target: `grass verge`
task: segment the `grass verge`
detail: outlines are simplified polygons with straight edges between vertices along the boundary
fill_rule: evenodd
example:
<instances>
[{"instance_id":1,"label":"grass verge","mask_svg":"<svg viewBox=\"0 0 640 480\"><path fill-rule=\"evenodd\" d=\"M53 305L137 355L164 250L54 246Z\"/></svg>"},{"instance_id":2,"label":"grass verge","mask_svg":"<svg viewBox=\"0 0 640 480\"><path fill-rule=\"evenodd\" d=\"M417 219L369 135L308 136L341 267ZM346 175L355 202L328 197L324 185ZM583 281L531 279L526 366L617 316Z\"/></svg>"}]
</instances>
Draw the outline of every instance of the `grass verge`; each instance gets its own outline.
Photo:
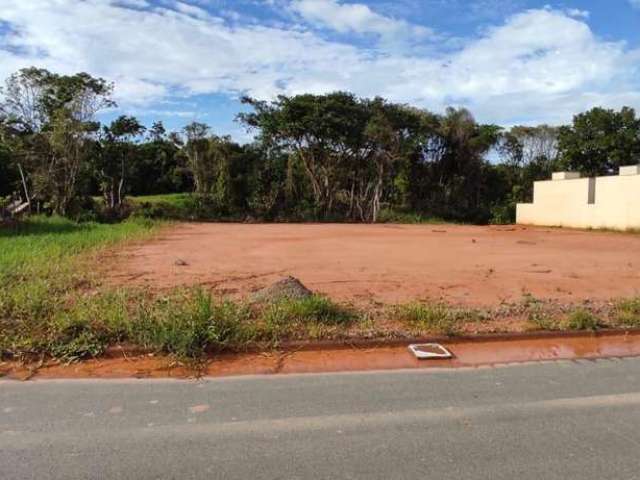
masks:
<instances>
[{"instance_id":1,"label":"grass verge","mask_svg":"<svg viewBox=\"0 0 640 480\"><path fill-rule=\"evenodd\" d=\"M58 217L33 217L23 223L0 231L0 354L14 358L50 356L66 361L73 361L101 355L109 345L125 343L184 358L198 358L208 352L242 348L252 343L259 342L274 344L286 339L327 337L347 327L355 317L353 312L320 295L298 300L287 300L265 305L252 305L213 298L210 293L198 288L178 289L160 295L143 289L116 289L103 287L91 270L90 254L102 248L124 241L144 238L153 234L161 223L136 217L120 224L75 223Z\"/></svg>"},{"instance_id":2,"label":"grass verge","mask_svg":"<svg viewBox=\"0 0 640 480\"><path fill-rule=\"evenodd\" d=\"M470 322L478 322L483 320L483 313L477 310L454 308L445 304L439 303L430 304L413 302L408 304L398 305L392 309L392 314L401 321L408 325L413 334L435 334L454 335L460 332L463 325Z\"/></svg>"},{"instance_id":3,"label":"grass verge","mask_svg":"<svg viewBox=\"0 0 640 480\"><path fill-rule=\"evenodd\" d=\"M92 271L91 254L102 248L124 241L146 238L156 232L161 223L136 217L119 224L76 223L60 218L33 217L19 226L0 230L0 355L19 359L49 356L68 362L98 356L111 345L124 343L186 359L201 359L206 353L242 349L250 345L274 346L286 340L327 339L366 334L371 337L409 333L416 336L434 334L454 335L492 319L495 312L458 308L442 303L410 303L377 312L393 319L396 330L383 330L377 322L376 314L335 303L325 297L317 295L297 300L284 300L261 304L251 304L215 298L207 291L197 288L177 289L161 294L138 288L121 289L104 287ZM559 311L528 295L521 306L524 318L537 330L593 330L604 327L640 328L640 297L618 301L606 312L595 312L586 307Z\"/></svg>"}]
</instances>

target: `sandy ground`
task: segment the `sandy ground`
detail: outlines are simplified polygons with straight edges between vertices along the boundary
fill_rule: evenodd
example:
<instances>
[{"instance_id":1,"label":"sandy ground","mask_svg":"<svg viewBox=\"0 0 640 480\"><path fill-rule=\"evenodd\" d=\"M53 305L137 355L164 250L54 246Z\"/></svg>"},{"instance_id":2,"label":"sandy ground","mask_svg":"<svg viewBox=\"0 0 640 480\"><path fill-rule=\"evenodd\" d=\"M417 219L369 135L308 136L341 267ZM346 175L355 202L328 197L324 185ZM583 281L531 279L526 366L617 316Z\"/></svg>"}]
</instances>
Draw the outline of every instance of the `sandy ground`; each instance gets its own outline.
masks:
<instances>
[{"instance_id":1,"label":"sandy ground","mask_svg":"<svg viewBox=\"0 0 640 480\"><path fill-rule=\"evenodd\" d=\"M520 300L526 292L540 298L572 303L589 299L602 301L613 298L640 294L640 235L524 227L485 227L450 225L221 224L179 224L167 230L155 240L113 252L103 260L103 267L109 283L147 285L159 289L182 285L204 285L219 293L239 297L263 287L287 275L295 276L311 289L339 300L363 304L374 302L391 303L425 299L441 300L460 305L489 306Z\"/></svg>"}]
</instances>

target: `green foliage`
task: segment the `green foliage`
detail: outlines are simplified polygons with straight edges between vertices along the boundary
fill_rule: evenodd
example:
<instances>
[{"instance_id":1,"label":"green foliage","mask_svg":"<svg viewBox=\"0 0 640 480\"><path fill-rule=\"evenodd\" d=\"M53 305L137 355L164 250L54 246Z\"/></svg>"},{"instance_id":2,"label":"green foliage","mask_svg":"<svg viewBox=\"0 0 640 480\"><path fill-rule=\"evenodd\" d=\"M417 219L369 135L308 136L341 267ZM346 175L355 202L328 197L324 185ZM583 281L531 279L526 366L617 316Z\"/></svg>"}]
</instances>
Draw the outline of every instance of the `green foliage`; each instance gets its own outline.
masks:
<instances>
[{"instance_id":1,"label":"green foliage","mask_svg":"<svg viewBox=\"0 0 640 480\"><path fill-rule=\"evenodd\" d=\"M8 145L4 145L0 138L0 199L7 197L15 192L20 190L19 175L16 163L13 160L11 151Z\"/></svg>"},{"instance_id":2,"label":"green foliage","mask_svg":"<svg viewBox=\"0 0 640 480\"><path fill-rule=\"evenodd\" d=\"M138 304L134 315L128 326L126 339L140 346L179 356L196 358L211 350L220 350L246 343L252 339L253 333L247 323L250 312L247 308L228 301L216 302L209 293L197 289L175 292L168 296Z\"/></svg>"},{"instance_id":3,"label":"green foliage","mask_svg":"<svg viewBox=\"0 0 640 480\"><path fill-rule=\"evenodd\" d=\"M114 87L101 78L95 78L85 73L70 75L58 75L43 69L25 68L7 78L0 107L2 113L0 137L12 145L14 153L20 160L25 176L29 198L43 203L54 213L65 215L71 214L83 195L80 190L84 179L90 175L89 160L93 145L92 137L99 127L93 117L101 109L116 104L110 99Z\"/></svg>"},{"instance_id":4,"label":"green foliage","mask_svg":"<svg viewBox=\"0 0 640 480\"><path fill-rule=\"evenodd\" d=\"M103 246L141 237L153 232L158 224L144 219L134 219L115 225L109 225L93 223L77 223L62 217L33 216L13 226L0 228L0 279L9 278L23 279L28 276L34 277L69 272L69 265L73 258L79 254Z\"/></svg>"},{"instance_id":5,"label":"green foliage","mask_svg":"<svg viewBox=\"0 0 640 480\"><path fill-rule=\"evenodd\" d=\"M176 193L172 194L153 195L134 197L129 198L132 205L134 215L152 219L163 219L190 220L196 218L203 218L198 214L197 207L197 200L193 194L183 193Z\"/></svg>"},{"instance_id":6,"label":"green foliage","mask_svg":"<svg viewBox=\"0 0 640 480\"><path fill-rule=\"evenodd\" d=\"M415 153L428 137L431 114L402 105L390 103L381 98L361 99L348 92L336 92L324 95L297 95L292 97L280 96L271 104L247 98L243 101L252 106L253 112L240 114L239 118L249 127L258 128L263 142L291 153L301 164L313 198L313 204L317 218L323 220L338 218L353 221L375 222L385 200L393 186L393 177L400 170L407 155Z\"/></svg>"},{"instance_id":7,"label":"green foliage","mask_svg":"<svg viewBox=\"0 0 640 480\"><path fill-rule=\"evenodd\" d=\"M572 125L561 127L558 140L563 162L567 169L578 171L591 176L615 173L619 166L628 165L637 162L640 157L640 121L633 108L623 107L619 112L612 110L600 108L595 108L575 116Z\"/></svg>"},{"instance_id":8,"label":"green foliage","mask_svg":"<svg viewBox=\"0 0 640 480\"><path fill-rule=\"evenodd\" d=\"M496 203L504 199L504 193L497 175L497 168L486 161L485 155L498 143L500 128L494 125L479 125L468 110L448 108L445 115L425 117L423 121L424 138L415 153L407 156L406 174L411 181L408 192L404 194L410 209L424 214L449 220L476 223L487 223L491 216L490 208Z\"/></svg>"},{"instance_id":9,"label":"green foliage","mask_svg":"<svg viewBox=\"0 0 640 480\"><path fill-rule=\"evenodd\" d=\"M24 356L47 354L66 361L74 361L99 355L110 345L122 342L185 358L199 358L206 352L240 348L254 341L276 342L295 336L324 336L349 325L355 314L323 297L313 297L297 301L282 301L256 309L241 303L217 300L202 289L179 289L157 296L143 290L100 288L84 265L85 255L107 245L150 235L158 224L141 219L135 219L115 225L88 223L80 224L58 217L33 217L12 229L0 230L0 353Z\"/></svg>"},{"instance_id":10,"label":"green foliage","mask_svg":"<svg viewBox=\"0 0 640 480\"><path fill-rule=\"evenodd\" d=\"M576 116L571 126L515 126L506 131L495 125L478 123L467 109L448 108L442 115L378 98L360 98L350 92L281 96L272 102L242 99L251 108L237 117L258 135L252 144L240 145L227 136L216 135L204 123L192 122L179 133L167 131L160 121L147 130L135 117L121 116L102 128L93 118L99 109L112 106L112 84L86 74L58 75L43 69L27 68L8 77L0 109L0 197L25 192L17 173L18 158L25 173L28 193L35 210L62 214L71 218L101 218L112 222L129 216L126 196L194 192L192 207L188 215L167 205L146 205L137 211L151 218L253 219L271 221L346 221L353 222L398 221L436 218L467 223L513 223L516 203L531 201L533 181L549 178L551 172L563 167L591 175L612 173L620 165L636 163L640 157L640 121L631 107L616 111L596 108ZM85 198L101 194L107 207L96 214ZM501 163L488 161L497 154Z\"/></svg>"},{"instance_id":11,"label":"green foliage","mask_svg":"<svg viewBox=\"0 0 640 480\"><path fill-rule=\"evenodd\" d=\"M95 157L93 167L104 202L106 209L116 211L120 210L124 203L126 192L126 186L131 173L131 162L136 150L133 140L145 131L145 127L139 123L136 118L122 115L113 120L109 126L104 126Z\"/></svg>"},{"instance_id":12,"label":"green foliage","mask_svg":"<svg viewBox=\"0 0 640 480\"><path fill-rule=\"evenodd\" d=\"M83 256L104 246L149 235L155 230L155 224L143 219L132 220L115 225L88 223L79 224L60 217L42 217L36 216L14 226L0 229L0 350L17 354L50 353L69 360L100 353L112 338L105 334L102 327L95 329L95 319L110 319L120 303L111 301L111 297L89 296L85 299L80 292L91 285L92 279L83 266Z\"/></svg>"},{"instance_id":13,"label":"green foliage","mask_svg":"<svg viewBox=\"0 0 640 480\"><path fill-rule=\"evenodd\" d=\"M389 223L412 224L439 224L446 223L445 219L434 217L430 217L414 212L407 212L389 209L383 209L380 213L378 220L379 223Z\"/></svg>"},{"instance_id":14,"label":"green foliage","mask_svg":"<svg viewBox=\"0 0 640 480\"><path fill-rule=\"evenodd\" d=\"M636 297L634 298L618 301L615 306L614 313L614 321L615 325L620 326L634 328L640 328L640 297Z\"/></svg>"},{"instance_id":15,"label":"green foliage","mask_svg":"<svg viewBox=\"0 0 640 480\"><path fill-rule=\"evenodd\" d=\"M592 313L585 309L579 308L569 314L564 323L564 327L570 330L596 330L600 325L600 320Z\"/></svg>"}]
</instances>

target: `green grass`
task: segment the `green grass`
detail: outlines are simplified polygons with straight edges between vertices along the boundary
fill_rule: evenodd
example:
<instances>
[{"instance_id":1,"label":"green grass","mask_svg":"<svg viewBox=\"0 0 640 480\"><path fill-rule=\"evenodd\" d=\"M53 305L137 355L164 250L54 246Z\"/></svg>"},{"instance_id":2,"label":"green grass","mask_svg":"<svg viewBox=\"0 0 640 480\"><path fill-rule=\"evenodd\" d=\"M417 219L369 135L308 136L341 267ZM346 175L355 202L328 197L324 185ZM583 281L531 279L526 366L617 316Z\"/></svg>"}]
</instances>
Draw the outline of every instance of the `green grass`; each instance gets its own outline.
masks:
<instances>
[{"instance_id":1,"label":"green grass","mask_svg":"<svg viewBox=\"0 0 640 480\"><path fill-rule=\"evenodd\" d=\"M637 297L616 302L614 309L613 319L616 326L635 328L640 328L640 297Z\"/></svg>"},{"instance_id":2,"label":"green grass","mask_svg":"<svg viewBox=\"0 0 640 480\"><path fill-rule=\"evenodd\" d=\"M356 313L343 306L336 304L324 296L314 295L310 297L299 299L284 299L264 306L259 313L259 324L262 328L258 334L264 339L276 342L284 338L301 337L319 338L328 336L334 333L342 327L347 326L357 317Z\"/></svg>"},{"instance_id":3,"label":"green grass","mask_svg":"<svg viewBox=\"0 0 640 480\"><path fill-rule=\"evenodd\" d=\"M134 216L158 219L193 220L202 216L197 199L193 194L187 193L176 193L174 194L169 194L129 197L128 199L133 207L133 212Z\"/></svg>"},{"instance_id":4,"label":"green grass","mask_svg":"<svg viewBox=\"0 0 640 480\"><path fill-rule=\"evenodd\" d=\"M189 206L192 200L192 194L188 193L175 193L171 194L164 194L141 196L129 197L132 203L137 204L147 203L152 204L168 204L179 208Z\"/></svg>"},{"instance_id":5,"label":"green grass","mask_svg":"<svg viewBox=\"0 0 640 480\"><path fill-rule=\"evenodd\" d=\"M532 307L527 312L528 320L535 330L540 330L549 331L560 330L562 327L560 323L552 314L544 310L544 308Z\"/></svg>"},{"instance_id":6,"label":"green grass","mask_svg":"<svg viewBox=\"0 0 640 480\"><path fill-rule=\"evenodd\" d=\"M399 305L395 307L392 313L397 318L407 324L415 334L438 334L453 335L457 334L465 323L482 321L483 317L481 312L473 310L454 308L444 304L439 303L431 304L413 302L407 304Z\"/></svg>"},{"instance_id":7,"label":"green grass","mask_svg":"<svg viewBox=\"0 0 640 480\"><path fill-rule=\"evenodd\" d=\"M522 297L521 304L527 316L527 318L533 330L539 330L548 331L561 330L562 326L554 314L548 310L543 302L528 292L524 292Z\"/></svg>"},{"instance_id":8,"label":"green grass","mask_svg":"<svg viewBox=\"0 0 640 480\"><path fill-rule=\"evenodd\" d=\"M570 313L565 320L563 325L565 329L572 330L595 330L599 327L601 322L597 316L585 309L579 308Z\"/></svg>"},{"instance_id":9,"label":"green grass","mask_svg":"<svg viewBox=\"0 0 640 480\"><path fill-rule=\"evenodd\" d=\"M209 293L197 288L174 290L168 293L157 294L138 288L116 289L103 286L93 274L87 254L117 243L151 235L160 223L138 218L118 224L75 223L61 218L34 217L16 227L0 230L0 354L19 358L48 355L67 362L101 355L110 344L126 343L183 358L200 358L207 352L243 348L254 342L276 343L289 338L326 336L348 326L354 313L324 297L316 296L299 300L286 300L258 307L214 298Z\"/></svg>"},{"instance_id":10,"label":"green grass","mask_svg":"<svg viewBox=\"0 0 640 480\"><path fill-rule=\"evenodd\" d=\"M431 216L425 216L418 213L408 212L404 212L388 209L382 209L378 218L378 223L388 223L411 224L445 224L458 223L453 221L446 221L442 218Z\"/></svg>"},{"instance_id":11,"label":"green grass","mask_svg":"<svg viewBox=\"0 0 640 480\"><path fill-rule=\"evenodd\" d=\"M77 223L58 217L45 217L35 216L13 227L0 227L0 352L9 352L17 355L45 352L62 357L71 357L70 353L64 352L61 345L77 343L71 350L80 352L84 347L80 344L95 343L83 326L85 320L70 312L84 303L82 291L93 289L95 280L85 261L86 255L99 249L124 241L143 238L152 234L158 224L144 219L136 219L113 225L90 223ZM88 354L99 350L85 345Z\"/></svg>"},{"instance_id":12,"label":"green grass","mask_svg":"<svg viewBox=\"0 0 640 480\"><path fill-rule=\"evenodd\" d=\"M110 345L124 343L186 359L198 359L210 352L243 349L250 345L274 346L285 340L335 338L351 333L352 327L366 329L373 335L380 334L368 313L333 302L326 297L317 295L297 300L282 300L264 304L252 304L215 298L208 292L199 288L175 289L169 292L156 293L140 288L113 288L102 285L93 270L94 253L107 246L151 236L162 223L139 218L116 224L78 223L55 217L34 217L15 227L0 229L0 355L23 359L48 355L68 362L101 355ZM617 302L608 317L602 320L586 309L576 309L561 322L546 311L543 303L529 295L522 300L530 321L540 330L592 330L604 325L624 327L640 327L640 297ZM483 311L457 308L441 303L410 303L394 307L389 313L404 324L412 334L457 334L469 323L487 319Z\"/></svg>"},{"instance_id":13,"label":"green grass","mask_svg":"<svg viewBox=\"0 0 640 480\"><path fill-rule=\"evenodd\" d=\"M84 252L132 239L140 238L152 232L158 223L143 219L133 219L117 224L78 223L59 217L35 216L13 227L0 227L0 275L9 277L33 273L38 274L55 271L67 264L69 260Z\"/></svg>"}]
</instances>

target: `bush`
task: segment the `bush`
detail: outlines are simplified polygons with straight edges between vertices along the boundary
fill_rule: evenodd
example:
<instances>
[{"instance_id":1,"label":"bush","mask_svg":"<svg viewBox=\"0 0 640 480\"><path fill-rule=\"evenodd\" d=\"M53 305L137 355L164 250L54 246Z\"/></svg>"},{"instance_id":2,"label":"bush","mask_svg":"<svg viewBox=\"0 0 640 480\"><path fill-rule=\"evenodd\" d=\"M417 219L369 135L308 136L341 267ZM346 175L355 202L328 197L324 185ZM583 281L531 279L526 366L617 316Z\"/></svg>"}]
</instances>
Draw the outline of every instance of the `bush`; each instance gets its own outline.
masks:
<instances>
[{"instance_id":1,"label":"bush","mask_svg":"<svg viewBox=\"0 0 640 480\"><path fill-rule=\"evenodd\" d=\"M508 202L508 203L497 205L491 208L491 218L489 223L497 225L502 225L511 224L515 222L516 218L516 204L513 202Z\"/></svg>"},{"instance_id":2,"label":"bush","mask_svg":"<svg viewBox=\"0 0 640 480\"><path fill-rule=\"evenodd\" d=\"M616 324L617 325L625 327L638 328L640 327L640 297L624 300L623 300L616 303L614 310L613 317Z\"/></svg>"},{"instance_id":3,"label":"bush","mask_svg":"<svg viewBox=\"0 0 640 480\"><path fill-rule=\"evenodd\" d=\"M439 224L446 223L444 219L432 216L425 216L416 212L406 212L390 209L384 209L380 211L378 218L378 223L388 223L411 224Z\"/></svg>"},{"instance_id":4,"label":"bush","mask_svg":"<svg viewBox=\"0 0 640 480\"><path fill-rule=\"evenodd\" d=\"M569 314L564 325L568 330L595 330L599 327L600 323L599 319L592 313L584 309L578 309Z\"/></svg>"}]
</instances>

